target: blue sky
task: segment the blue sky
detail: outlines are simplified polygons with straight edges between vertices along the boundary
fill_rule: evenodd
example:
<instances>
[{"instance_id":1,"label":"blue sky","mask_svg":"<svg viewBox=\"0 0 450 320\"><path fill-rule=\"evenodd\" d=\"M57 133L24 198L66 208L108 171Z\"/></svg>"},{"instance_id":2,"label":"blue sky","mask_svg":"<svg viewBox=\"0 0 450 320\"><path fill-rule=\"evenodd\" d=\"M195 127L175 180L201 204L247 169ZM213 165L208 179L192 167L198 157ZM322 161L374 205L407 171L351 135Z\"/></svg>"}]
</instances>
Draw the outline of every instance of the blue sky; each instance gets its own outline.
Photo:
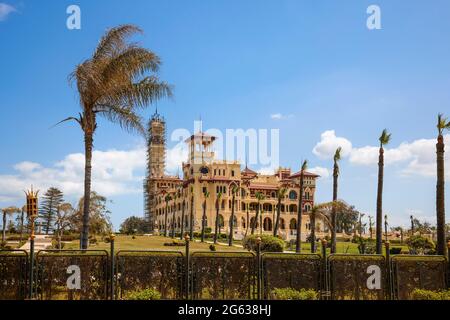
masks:
<instances>
[{"instance_id":1,"label":"blue sky","mask_svg":"<svg viewBox=\"0 0 450 320\"><path fill-rule=\"evenodd\" d=\"M107 27L128 23L139 25L146 33L135 40L155 52L163 59L160 77L175 85L175 100L158 102L158 108L167 120L169 133L178 128L193 129L193 121L201 116L204 128L280 129L280 164L297 170L302 159L308 159L313 170L322 174L317 191L317 202L328 201L332 194L329 172L332 165L330 155L338 145L344 145L345 156L342 161L339 196L362 211L373 215L375 211L377 166L376 162L377 140L383 128L388 128L394 134L386 155L384 209L393 224L406 224L411 213L434 224L435 200L434 146L436 116L438 112L450 113L450 40L449 1L435 0L432 5L424 1L335 1L331 0L249 1L226 0L152 1L145 0L124 1L0 0L0 133L0 207L23 204L22 190L32 183L40 188L56 184L66 192L68 200L74 203L80 192L83 144L80 129L72 123L49 129L53 124L79 111L75 88L69 86L67 77L77 64L89 57ZM111 199L112 220L116 228L126 216L142 214L141 179L144 173L143 138L122 132L119 128L101 120L95 137L96 161L94 187ZM367 6L377 4L381 9L382 30L370 30L366 28ZM81 7L81 30L68 30L66 9L71 3ZM147 118L155 111L152 105L144 114ZM180 160L172 153L171 163ZM177 170L170 164L172 173Z\"/></svg>"}]
</instances>

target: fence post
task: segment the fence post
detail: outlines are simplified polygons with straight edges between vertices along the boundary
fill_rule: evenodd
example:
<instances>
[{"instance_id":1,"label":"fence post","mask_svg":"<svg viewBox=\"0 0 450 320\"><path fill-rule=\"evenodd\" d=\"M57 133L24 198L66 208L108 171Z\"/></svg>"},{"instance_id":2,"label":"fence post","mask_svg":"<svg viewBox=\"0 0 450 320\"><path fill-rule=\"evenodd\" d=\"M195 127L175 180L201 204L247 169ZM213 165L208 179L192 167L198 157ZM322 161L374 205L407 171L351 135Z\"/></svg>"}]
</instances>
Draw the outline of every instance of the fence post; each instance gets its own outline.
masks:
<instances>
[{"instance_id":1,"label":"fence post","mask_svg":"<svg viewBox=\"0 0 450 320\"><path fill-rule=\"evenodd\" d=\"M257 264L256 268L257 276L256 282L257 280L257 299L260 300L261 300L261 266L262 262L261 261L261 241L262 241L261 237L257 237L256 242L257 246L256 249L256 258Z\"/></svg>"},{"instance_id":2,"label":"fence post","mask_svg":"<svg viewBox=\"0 0 450 320\"><path fill-rule=\"evenodd\" d=\"M323 264L324 266L323 271L324 269L323 278L324 279L323 284L324 294L321 296L324 297L326 299L328 299L329 292L328 286L327 267L327 250L326 252L327 246L327 241L326 239L322 239L321 243L322 245L322 250Z\"/></svg>"},{"instance_id":3,"label":"fence post","mask_svg":"<svg viewBox=\"0 0 450 320\"><path fill-rule=\"evenodd\" d=\"M385 256L386 262L386 274L387 272L386 279L386 285L388 290L386 290L387 292L387 299L392 299L391 277L391 273L390 256L390 243L389 241L385 241L385 248L386 252Z\"/></svg>"},{"instance_id":4,"label":"fence post","mask_svg":"<svg viewBox=\"0 0 450 320\"><path fill-rule=\"evenodd\" d=\"M190 285L189 287L190 273L189 263L190 257L189 258L190 252L190 236L187 234L186 234L184 240L185 238L185 256L186 254L185 263L185 294L186 300L189 300L189 293Z\"/></svg>"},{"instance_id":5,"label":"fence post","mask_svg":"<svg viewBox=\"0 0 450 320\"><path fill-rule=\"evenodd\" d=\"M34 281L33 277L34 275L34 241L35 236L33 231L32 234L30 236L30 265L29 284L29 299L33 299L33 291L34 285L33 287Z\"/></svg>"},{"instance_id":6,"label":"fence post","mask_svg":"<svg viewBox=\"0 0 450 320\"><path fill-rule=\"evenodd\" d=\"M115 270L115 251L114 253L115 247L114 249L115 236L116 235L112 234L110 236L110 250L111 256L110 277L111 283L110 290L110 294L111 300L114 300L115 298L115 274L114 276Z\"/></svg>"}]
</instances>

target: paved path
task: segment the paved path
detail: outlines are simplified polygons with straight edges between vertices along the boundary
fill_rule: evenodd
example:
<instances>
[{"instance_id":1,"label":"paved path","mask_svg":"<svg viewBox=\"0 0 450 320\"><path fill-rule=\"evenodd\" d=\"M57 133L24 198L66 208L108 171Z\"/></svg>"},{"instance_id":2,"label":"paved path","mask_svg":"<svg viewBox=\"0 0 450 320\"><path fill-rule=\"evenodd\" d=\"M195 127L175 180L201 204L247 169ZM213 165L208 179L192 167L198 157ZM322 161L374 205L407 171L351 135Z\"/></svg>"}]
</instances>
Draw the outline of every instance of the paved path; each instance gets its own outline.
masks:
<instances>
[{"instance_id":1,"label":"paved path","mask_svg":"<svg viewBox=\"0 0 450 320\"><path fill-rule=\"evenodd\" d=\"M51 247L52 243L51 236L43 235L36 235L35 238L35 251L44 250L50 247ZM29 240L19 249L29 252L30 250L30 242Z\"/></svg>"}]
</instances>

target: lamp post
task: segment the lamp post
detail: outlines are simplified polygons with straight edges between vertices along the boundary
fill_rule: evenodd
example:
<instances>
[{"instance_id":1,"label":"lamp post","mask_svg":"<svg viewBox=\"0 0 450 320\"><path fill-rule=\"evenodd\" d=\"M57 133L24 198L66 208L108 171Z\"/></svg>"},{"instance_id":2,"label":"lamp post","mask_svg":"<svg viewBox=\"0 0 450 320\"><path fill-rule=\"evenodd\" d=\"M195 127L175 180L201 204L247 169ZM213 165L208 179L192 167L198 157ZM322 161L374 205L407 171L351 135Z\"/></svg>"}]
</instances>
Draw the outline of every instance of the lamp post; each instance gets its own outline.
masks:
<instances>
[{"instance_id":1,"label":"lamp post","mask_svg":"<svg viewBox=\"0 0 450 320\"><path fill-rule=\"evenodd\" d=\"M385 240L387 243L388 239L388 228L387 215L384 216L385 222L384 221L385 231Z\"/></svg>"},{"instance_id":2,"label":"lamp post","mask_svg":"<svg viewBox=\"0 0 450 320\"><path fill-rule=\"evenodd\" d=\"M37 212L38 204L38 195L39 191L34 191L32 186L30 191L25 192L27 201L27 217L30 223L30 263L29 286L29 298L32 299L33 297L33 286L34 264L34 250L35 228L35 220L38 214Z\"/></svg>"}]
</instances>

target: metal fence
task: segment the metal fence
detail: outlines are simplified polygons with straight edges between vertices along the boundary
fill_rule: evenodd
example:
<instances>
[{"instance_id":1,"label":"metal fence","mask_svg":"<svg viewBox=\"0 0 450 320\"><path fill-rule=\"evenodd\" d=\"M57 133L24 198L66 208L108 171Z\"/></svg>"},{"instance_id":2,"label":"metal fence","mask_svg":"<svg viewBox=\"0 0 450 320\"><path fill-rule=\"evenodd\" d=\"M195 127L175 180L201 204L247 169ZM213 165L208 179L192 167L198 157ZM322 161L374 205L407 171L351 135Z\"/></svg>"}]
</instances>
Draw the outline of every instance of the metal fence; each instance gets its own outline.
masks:
<instances>
[{"instance_id":1,"label":"metal fence","mask_svg":"<svg viewBox=\"0 0 450 320\"><path fill-rule=\"evenodd\" d=\"M332 254L327 260L331 299L336 300L384 300L389 297L389 292L388 273L385 256L379 255L360 255Z\"/></svg>"},{"instance_id":2,"label":"metal fence","mask_svg":"<svg viewBox=\"0 0 450 320\"><path fill-rule=\"evenodd\" d=\"M42 250L37 253L36 258L36 285L33 291L36 298L44 300L99 300L108 298L109 267L109 259L107 251L81 250Z\"/></svg>"},{"instance_id":3,"label":"metal fence","mask_svg":"<svg viewBox=\"0 0 450 320\"><path fill-rule=\"evenodd\" d=\"M274 290L287 288L297 290L312 289L319 293L321 298L363 300L410 299L414 289L440 290L448 288L447 280L449 264L444 256L408 256L356 255L336 254L327 256L314 254L273 253L227 252L199 252L189 253L189 241L187 241L185 255L177 251L124 251L114 252L114 240L110 252L99 250L41 250L35 256L24 251L0 251L0 300L29 298L46 300L117 299L130 299L129 295L147 289L157 290L163 299L259 299L275 299Z\"/></svg>"},{"instance_id":4,"label":"metal fence","mask_svg":"<svg viewBox=\"0 0 450 320\"><path fill-rule=\"evenodd\" d=\"M19 250L13 251L5 250L0 252L0 300L20 300L25 299L27 295L28 267L28 263L29 259L26 251Z\"/></svg>"},{"instance_id":5,"label":"metal fence","mask_svg":"<svg viewBox=\"0 0 450 320\"><path fill-rule=\"evenodd\" d=\"M448 267L447 261L445 257L437 256L396 256L391 259L392 269L393 289L394 299L404 300L411 299L411 295L414 289L439 290L444 290L447 286L446 282Z\"/></svg>"},{"instance_id":6,"label":"metal fence","mask_svg":"<svg viewBox=\"0 0 450 320\"><path fill-rule=\"evenodd\" d=\"M192 288L191 295L193 299L211 299L215 300L224 299L253 299L256 293L256 261L254 253L236 252L196 252L191 255L190 261Z\"/></svg>"},{"instance_id":7,"label":"metal fence","mask_svg":"<svg viewBox=\"0 0 450 320\"><path fill-rule=\"evenodd\" d=\"M274 299L273 290L278 289L292 288L296 290L307 289L312 289L318 292L322 291L324 283L323 270L323 260L320 255L314 254L295 254L273 253L265 253L261 255L262 265L263 295L264 299Z\"/></svg>"},{"instance_id":8,"label":"metal fence","mask_svg":"<svg viewBox=\"0 0 450 320\"><path fill-rule=\"evenodd\" d=\"M119 251L116 256L116 270L117 274L116 281L116 298L121 299L126 299L128 294L145 289L151 288L158 291L161 295L161 299L179 299L183 298L184 278L184 257L180 252L160 251Z\"/></svg>"}]
</instances>

